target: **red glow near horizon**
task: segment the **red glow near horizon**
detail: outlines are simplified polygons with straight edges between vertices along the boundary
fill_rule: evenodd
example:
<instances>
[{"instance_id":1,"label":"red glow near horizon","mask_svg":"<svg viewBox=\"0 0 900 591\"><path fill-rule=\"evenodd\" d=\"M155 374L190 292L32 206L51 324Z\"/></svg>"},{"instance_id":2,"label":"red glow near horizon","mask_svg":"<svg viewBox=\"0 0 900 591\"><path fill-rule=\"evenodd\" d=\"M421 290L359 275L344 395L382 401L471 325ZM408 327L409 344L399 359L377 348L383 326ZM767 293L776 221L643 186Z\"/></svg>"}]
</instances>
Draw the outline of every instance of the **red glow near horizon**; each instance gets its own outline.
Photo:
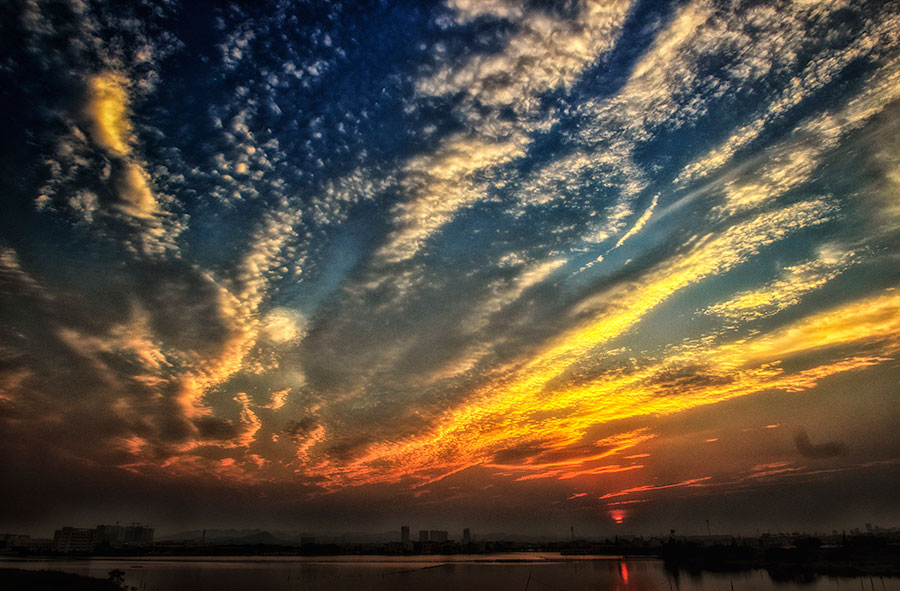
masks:
<instances>
[{"instance_id":1,"label":"red glow near horizon","mask_svg":"<svg viewBox=\"0 0 900 591\"><path fill-rule=\"evenodd\" d=\"M617 509L610 511L610 516L617 525L623 523L625 516L625 510Z\"/></svg>"}]
</instances>

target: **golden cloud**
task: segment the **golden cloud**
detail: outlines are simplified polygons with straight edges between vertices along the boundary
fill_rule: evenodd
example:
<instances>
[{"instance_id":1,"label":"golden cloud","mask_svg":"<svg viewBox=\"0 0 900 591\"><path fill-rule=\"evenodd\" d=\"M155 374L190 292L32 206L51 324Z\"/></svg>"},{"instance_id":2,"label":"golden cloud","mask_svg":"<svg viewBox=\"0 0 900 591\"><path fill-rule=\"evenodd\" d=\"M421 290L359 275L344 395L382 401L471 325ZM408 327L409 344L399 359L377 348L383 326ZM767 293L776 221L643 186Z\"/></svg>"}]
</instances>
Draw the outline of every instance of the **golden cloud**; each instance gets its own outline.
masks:
<instances>
[{"instance_id":1,"label":"golden cloud","mask_svg":"<svg viewBox=\"0 0 900 591\"><path fill-rule=\"evenodd\" d=\"M132 127L129 118L129 99L127 78L117 72L105 72L88 79L88 97L86 112L91 123L92 136L97 144L114 156L125 157L130 154L133 137Z\"/></svg>"}]
</instances>

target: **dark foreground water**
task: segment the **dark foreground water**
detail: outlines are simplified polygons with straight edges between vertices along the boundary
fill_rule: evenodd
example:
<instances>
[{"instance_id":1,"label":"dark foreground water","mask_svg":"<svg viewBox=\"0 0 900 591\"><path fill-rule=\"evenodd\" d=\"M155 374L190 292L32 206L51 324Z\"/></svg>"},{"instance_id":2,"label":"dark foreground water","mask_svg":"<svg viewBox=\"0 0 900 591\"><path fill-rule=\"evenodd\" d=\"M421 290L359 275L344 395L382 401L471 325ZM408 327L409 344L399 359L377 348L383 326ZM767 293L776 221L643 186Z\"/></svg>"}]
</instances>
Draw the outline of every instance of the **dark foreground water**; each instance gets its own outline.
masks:
<instances>
[{"instance_id":1,"label":"dark foreground water","mask_svg":"<svg viewBox=\"0 0 900 591\"><path fill-rule=\"evenodd\" d=\"M900 591L900 578L856 578L816 577L786 581L772 579L766 571L758 570L739 573L672 573L659 560L586 557L567 559L557 554L509 554L484 556L348 557L311 558L303 557L278 557L180 558L27 560L0 559L0 567L40 570L56 570L104 578L110 570L119 569L126 573L125 583L142 591L337 591L345 589L363 591L398 590L447 591L452 590L483 591L650 591L747 591L776 589L782 591Z\"/></svg>"}]
</instances>

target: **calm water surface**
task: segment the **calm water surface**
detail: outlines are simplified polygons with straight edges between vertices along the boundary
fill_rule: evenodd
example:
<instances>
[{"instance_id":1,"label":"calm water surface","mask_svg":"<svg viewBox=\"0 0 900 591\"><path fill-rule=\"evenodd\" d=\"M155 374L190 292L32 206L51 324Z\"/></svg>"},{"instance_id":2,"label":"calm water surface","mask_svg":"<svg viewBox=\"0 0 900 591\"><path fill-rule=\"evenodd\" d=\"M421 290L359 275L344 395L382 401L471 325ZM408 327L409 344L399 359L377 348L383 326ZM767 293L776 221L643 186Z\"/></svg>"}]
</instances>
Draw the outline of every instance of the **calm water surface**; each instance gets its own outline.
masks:
<instances>
[{"instance_id":1,"label":"calm water surface","mask_svg":"<svg viewBox=\"0 0 900 591\"><path fill-rule=\"evenodd\" d=\"M623 559L604 557L578 557L570 560L557 554L509 554L483 556L349 557L314 558L310 557L179 557L175 558L26 560L0 559L0 566L36 570L57 570L104 578L111 569L126 571L125 583L142 591L243 591L333 591L346 589L364 591L396 590L537 591L650 591L731 591L777 590L789 591L900 591L900 578L839 578L819 576L807 581L775 581L763 570L740 573L673 574L665 569L662 561L651 559Z\"/></svg>"}]
</instances>

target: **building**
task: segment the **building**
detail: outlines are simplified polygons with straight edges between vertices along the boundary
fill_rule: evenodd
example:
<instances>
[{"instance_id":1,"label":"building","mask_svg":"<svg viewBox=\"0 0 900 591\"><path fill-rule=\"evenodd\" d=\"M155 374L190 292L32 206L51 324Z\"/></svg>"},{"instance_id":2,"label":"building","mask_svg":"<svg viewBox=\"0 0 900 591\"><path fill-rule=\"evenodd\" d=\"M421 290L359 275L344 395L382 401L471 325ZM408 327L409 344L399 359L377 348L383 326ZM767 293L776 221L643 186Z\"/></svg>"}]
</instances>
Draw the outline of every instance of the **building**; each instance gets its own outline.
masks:
<instances>
[{"instance_id":1,"label":"building","mask_svg":"<svg viewBox=\"0 0 900 591\"><path fill-rule=\"evenodd\" d=\"M125 542L125 527L118 524L113 525L98 525L96 528L96 546L107 548L121 548Z\"/></svg>"},{"instance_id":2,"label":"building","mask_svg":"<svg viewBox=\"0 0 900 591\"><path fill-rule=\"evenodd\" d=\"M464 528L463 533L462 542L465 546L471 543L471 533L469 528Z\"/></svg>"},{"instance_id":3,"label":"building","mask_svg":"<svg viewBox=\"0 0 900 591\"><path fill-rule=\"evenodd\" d=\"M429 541L429 532L426 530L420 530L419 533L419 541L420 543L424 543Z\"/></svg>"},{"instance_id":4,"label":"building","mask_svg":"<svg viewBox=\"0 0 900 591\"><path fill-rule=\"evenodd\" d=\"M125 545L147 545L153 543L154 533L154 528L148 526L140 523L134 523L125 527Z\"/></svg>"},{"instance_id":5,"label":"building","mask_svg":"<svg viewBox=\"0 0 900 591\"><path fill-rule=\"evenodd\" d=\"M401 526L401 541L402 543L406 543L410 541L410 530L409 526Z\"/></svg>"},{"instance_id":6,"label":"building","mask_svg":"<svg viewBox=\"0 0 900 591\"><path fill-rule=\"evenodd\" d=\"M140 523L134 523L126 526L117 524L113 525L98 525L96 528L96 546L99 548L118 548L148 545L152 543L155 529Z\"/></svg>"},{"instance_id":7,"label":"building","mask_svg":"<svg viewBox=\"0 0 900 591\"><path fill-rule=\"evenodd\" d=\"M20 551L24 550L31 553L38 553L45 554L50 553L53 549L53 540L46 538L33 538L29 535L23 534L0 534L0 550L15 550Z\"/></svg>"},{"instance_id":8,"label":"building","mask_svg":"<svg viewBox=\"0 0 900 591\"><path fill-rule=\"evenodd\" d=\"M67 526L55 531L53 540L52 549L54 552L65 553L90 553L94 551L96 544L97 529L77 528Z\"/></svg>"},{"instance_id":9,"label":"building","mask_svg":"<svg viewBox=\"0 0 900 591\"><path fill-rule=\"evenodd\" d=\"M24 548L28 546L31 539L31 535L21 534L0 534L0 549L9 549Z\"/></svg>"},{"instance_id":10,"label":"building","mask_svg":"<svg viewBox=\"0 0 900 591\"><path fill-rule=\"evenodd\" d=\"M441 543L447 542L448 538L448 532L441 530L430 530L428 533L428 541L432 542Z\"/></svg>"},{"instance_id":11,"label":"building","mask_svg":"<svg viewBox=\"0 0 900 591\"><path fill-rule=\"evenodd\" d=\"M30 538L27 546L28 552L35 553L46 554L51 552L53 547L53 540L48 538Z\"/></svg>"}]
</instances>

